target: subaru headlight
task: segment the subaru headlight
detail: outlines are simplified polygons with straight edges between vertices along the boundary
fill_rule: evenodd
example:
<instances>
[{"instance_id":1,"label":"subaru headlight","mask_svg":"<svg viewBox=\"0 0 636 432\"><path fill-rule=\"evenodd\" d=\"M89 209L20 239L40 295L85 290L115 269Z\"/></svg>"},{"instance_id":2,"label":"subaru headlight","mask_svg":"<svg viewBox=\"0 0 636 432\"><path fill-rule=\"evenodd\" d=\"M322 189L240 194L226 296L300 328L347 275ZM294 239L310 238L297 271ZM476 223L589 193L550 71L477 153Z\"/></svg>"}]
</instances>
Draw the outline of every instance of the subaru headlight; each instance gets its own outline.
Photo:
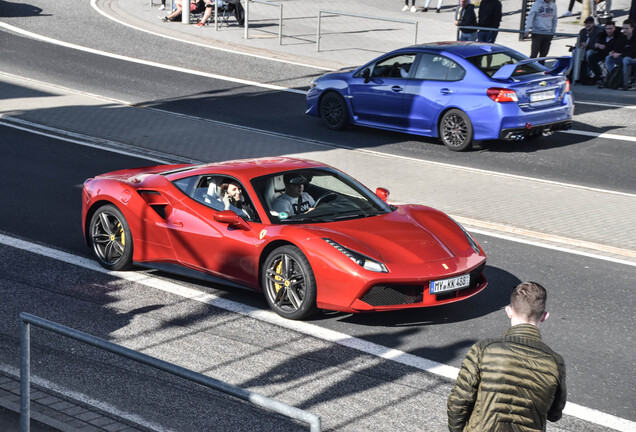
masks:
<instances>
[{"instance_id":1,"label":"subaru headlight","mask_svg":"<svg viewBox=\"0 0 636 432\"><path fill-rule=\"evenodd\" d=\"M374 260L361 254L351 250L328 238L323 238L325 241L354 262L359 265L365 269L370 271L377 272L388 273L388 270L384 264Z\"/></svg>"},{"instance_id":2,"label":"subaru headlight","mask_svg":"<svg viewBox=\"0 0 636 432\"><path fill-rule=\"evenodd\" d=\"M478 254L480 253L480 248L478 243L477 242L469 232L459 223L453 219L449 217L462 231L467 239L472 249Z\"/></svg>"}]
</instances>

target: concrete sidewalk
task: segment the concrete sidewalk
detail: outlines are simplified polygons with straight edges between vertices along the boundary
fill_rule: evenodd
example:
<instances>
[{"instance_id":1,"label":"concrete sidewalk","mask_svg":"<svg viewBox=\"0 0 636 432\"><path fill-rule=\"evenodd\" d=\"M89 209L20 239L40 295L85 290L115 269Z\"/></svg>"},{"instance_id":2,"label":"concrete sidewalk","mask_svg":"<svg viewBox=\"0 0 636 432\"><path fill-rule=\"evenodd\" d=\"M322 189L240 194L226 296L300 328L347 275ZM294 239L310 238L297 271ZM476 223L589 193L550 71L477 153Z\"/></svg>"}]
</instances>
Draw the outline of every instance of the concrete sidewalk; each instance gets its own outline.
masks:
<instances>
[{"instance_id":1,"label":"concrete sidewalk","mask_svg":"<svg viewBox=\"0 0 636 432\"><path fill-rule=\"evenodd\" d=\"M457 30L453 23L457 1L444 1L440 13L435 12L436 2L432 2L427 13L422 12L425 2L421 0L417 1L417 13L401 12L404 2L400 0L348 0L344 2L335 2L328 0L282 0L266 4L249 2L249 39L245 39L245 29L239 27L233 17L229 21L230 25L215 30L213 23L203 28L176 22L163 23L157 18L166 14L158 9L160 1L154 0L154 7L151 1L97 0L98 7L114 18L147 30L182 39L193 39L200 43L211 43L234 49L260 53L269 57L287 59L332 69L339 66L359 65L387 51L415 43L450 40L456 40ZM521 21L521 1L503 0L502 5L503 17L500 29L519 31ZM530 39L519 41L519 34L499 32L497 42L529 55ZM578 34L583 27L577 14L581 8L577 2L574 16L559 19L557 33ZM568 45L574 45L576 38L569 37L557 37L552 43L549 55L570 55ZM615 18L619 24L626 18L630 5L630 0L614 0L612 5ZM320 10L337 12L344 15L324 14L321 21L320 52L317 48L318 15ZM280 8L271 5L282 5L283 17L282 46L278 40ZM569 0L556 0L559 16L568 9ZM344 14L364 15L370 18L353 17ZM382 21L370 17L409 22ZM415 21L417 25L417 39L415 32Z\"/></svg>"}]
</instances>

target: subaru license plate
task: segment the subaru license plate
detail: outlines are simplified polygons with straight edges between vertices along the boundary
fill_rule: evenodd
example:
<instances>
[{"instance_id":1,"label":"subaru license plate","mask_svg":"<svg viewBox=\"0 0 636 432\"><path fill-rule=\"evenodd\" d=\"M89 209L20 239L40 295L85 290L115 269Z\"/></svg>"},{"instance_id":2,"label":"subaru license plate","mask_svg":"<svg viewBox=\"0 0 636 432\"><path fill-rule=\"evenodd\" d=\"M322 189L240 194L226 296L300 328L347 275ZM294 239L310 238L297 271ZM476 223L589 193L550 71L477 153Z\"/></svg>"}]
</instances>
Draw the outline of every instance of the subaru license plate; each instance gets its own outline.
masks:
<instances>
[{"instance_id":1,"label":"subaru license plate","mask_svg":"<svg viewBox=\"0 0 636 432\"><path fill-rule=\"evenodd\" d=\"M466 287L470 286L470 274L467 274L456 277L442 280L435 281L431 281L429 285L429 294L436 294L441 292L445 292L457 290Z\"/></svg>"},{"instance_id":2,"label":"subaru license plate","mask_svg":"<svg viewBox=\"0 0 636 432\"><path fill-rule=\"evenodd\" d=\"M554 99L555 97L555 90L548 90L546 91L542 91L530 94L530 100L531 102L535 102Z\"/></svg>"}]
</instances>

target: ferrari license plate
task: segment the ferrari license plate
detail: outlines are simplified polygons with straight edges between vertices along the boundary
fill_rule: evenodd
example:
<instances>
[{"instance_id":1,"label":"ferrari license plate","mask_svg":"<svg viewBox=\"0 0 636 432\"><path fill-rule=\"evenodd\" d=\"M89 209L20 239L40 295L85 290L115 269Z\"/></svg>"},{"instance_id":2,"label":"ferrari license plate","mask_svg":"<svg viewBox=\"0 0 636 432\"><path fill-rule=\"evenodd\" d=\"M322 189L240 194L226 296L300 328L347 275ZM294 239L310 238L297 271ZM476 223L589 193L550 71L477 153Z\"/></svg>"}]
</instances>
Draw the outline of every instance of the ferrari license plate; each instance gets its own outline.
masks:
<instances>
[{"instance_id":1,"label":"ferrari license plate","mask_svg":"<svg viewBox=\"0 0 636 432\"><path fill-rule=\"evenodd\" d=\"M554 99L555 97L555 90L548 90L546 91L542 91L530 94L530 100L531 102L535 102Z\"/></svg>"},{"instance_id":2,"label":"ferrari license plate","mask_svg":"<svg viewBox=\"0 0 636 432\"><path fill-rule=\"evenodd\" d=\"M466 287L470 285L470 274L467 274L456 277L442 280L435 281L431 281L429 285L429 294L436 294L441 292L445 292L457 290Z\"/></svg>"}]
</instances>

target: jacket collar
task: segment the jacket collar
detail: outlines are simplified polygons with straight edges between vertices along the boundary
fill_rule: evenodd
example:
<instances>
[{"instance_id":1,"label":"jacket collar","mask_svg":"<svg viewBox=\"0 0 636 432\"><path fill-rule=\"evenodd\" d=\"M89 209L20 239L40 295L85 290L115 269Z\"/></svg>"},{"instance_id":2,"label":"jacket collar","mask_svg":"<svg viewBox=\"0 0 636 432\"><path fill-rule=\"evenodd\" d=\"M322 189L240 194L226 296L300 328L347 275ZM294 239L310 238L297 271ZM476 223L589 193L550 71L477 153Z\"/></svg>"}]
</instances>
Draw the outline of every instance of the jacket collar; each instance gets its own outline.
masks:
<instances>
[{"instance_id":1,"label":"jacket collar","mask_svg":"<svg viewBox=\"0 0 636 432\"><path fill-rule=\"evenodd\" d=\"M529 324L519 324L509 328L504 334L504 338L510 336L514 336L529 339L541 340L541 335L539 329L535 325Z\"/></svg>"}]
</instances>

